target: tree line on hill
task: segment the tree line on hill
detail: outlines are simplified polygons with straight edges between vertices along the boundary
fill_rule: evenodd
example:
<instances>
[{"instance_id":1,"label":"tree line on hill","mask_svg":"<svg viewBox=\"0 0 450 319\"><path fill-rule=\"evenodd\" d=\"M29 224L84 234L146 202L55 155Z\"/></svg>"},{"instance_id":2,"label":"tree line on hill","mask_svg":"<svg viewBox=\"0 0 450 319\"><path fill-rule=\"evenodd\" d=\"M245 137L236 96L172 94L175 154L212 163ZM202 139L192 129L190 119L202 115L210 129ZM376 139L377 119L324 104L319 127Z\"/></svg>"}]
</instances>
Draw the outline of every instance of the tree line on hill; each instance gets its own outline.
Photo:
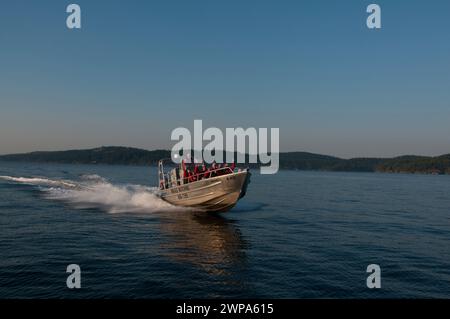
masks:
<instances>
[{"instance_id":1,"label":"tree line on hill","mask_svg":"<svg viewBox=\"0 0 450 319\"><path fill-rule=\"evenodd\" d=\"M280 154L280 169L307 170L338 171L361 172L417 173L432 174L450 174L450 154L435 157L417 156L403 156L392 158L361 158L343 159L336 157L303 152L286 152ZM87 164L132 165L156 165L159 159L166 158L170 158L170 150L154 150L152 151L127 147L117 147L113 146L82 150L55 151L45 152L35 152L20 154L13 154L0 156L0 160L9 161L43 162L58 163ZM250 164L251 167L257 167L259 164ZM238 154L234 154L235 159Z\"/></svg>"}]
</instances>

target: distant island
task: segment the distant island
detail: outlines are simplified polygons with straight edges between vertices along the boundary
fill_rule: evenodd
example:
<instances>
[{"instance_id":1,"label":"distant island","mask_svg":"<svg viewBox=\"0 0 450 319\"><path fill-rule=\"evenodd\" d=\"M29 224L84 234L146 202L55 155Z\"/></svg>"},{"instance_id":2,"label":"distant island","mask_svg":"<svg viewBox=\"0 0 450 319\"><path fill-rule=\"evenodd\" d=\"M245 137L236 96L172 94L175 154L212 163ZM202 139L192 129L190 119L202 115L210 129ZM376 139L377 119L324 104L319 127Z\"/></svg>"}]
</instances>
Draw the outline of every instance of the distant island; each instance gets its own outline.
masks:
<instances>
[{"instance_id":1,"label":"distant island","mask_svg":"<svg viewBox=\"0 0 450 319\"><path fill-rule=\"evenodd\" d=\"M401 173L444 174L450 174L450 154L435 157L419 156L403 156L392 158L361 158L343 159L336 157L305 152L285 152L280 154L280 169L304 170L339 171L358 172L378 172ZM156 165L159 159L170 157L170 150L154 150L152 151L134 148L110 146L83 150L52 151L44 152L34 152L22 154L13 154L0 156L0 160L7 161L39 162L54 163L89 164L130 165ZM258 164L252 164L253 168Z\"/></svg>"}]
</instances>

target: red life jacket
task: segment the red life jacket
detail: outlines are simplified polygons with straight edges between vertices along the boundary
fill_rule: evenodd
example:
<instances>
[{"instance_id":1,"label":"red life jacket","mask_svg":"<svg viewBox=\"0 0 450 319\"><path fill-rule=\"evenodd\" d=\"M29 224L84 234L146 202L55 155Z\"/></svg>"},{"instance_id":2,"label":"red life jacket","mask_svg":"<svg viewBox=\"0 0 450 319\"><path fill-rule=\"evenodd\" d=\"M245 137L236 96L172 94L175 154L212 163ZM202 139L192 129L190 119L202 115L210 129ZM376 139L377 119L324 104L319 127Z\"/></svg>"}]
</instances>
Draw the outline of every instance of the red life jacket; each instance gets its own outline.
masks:
<instances>
[{"instance_id":1,"label":"red life jacket","mask_svg":"<svg viewBox=\"0 0 450 319\"><path fill-rule=\"evenodd\" d=\"M188 174L188 178L189 182L194 182L195 180L195 178L193 172L189 172Z\"/></svg>"}]
</instances>

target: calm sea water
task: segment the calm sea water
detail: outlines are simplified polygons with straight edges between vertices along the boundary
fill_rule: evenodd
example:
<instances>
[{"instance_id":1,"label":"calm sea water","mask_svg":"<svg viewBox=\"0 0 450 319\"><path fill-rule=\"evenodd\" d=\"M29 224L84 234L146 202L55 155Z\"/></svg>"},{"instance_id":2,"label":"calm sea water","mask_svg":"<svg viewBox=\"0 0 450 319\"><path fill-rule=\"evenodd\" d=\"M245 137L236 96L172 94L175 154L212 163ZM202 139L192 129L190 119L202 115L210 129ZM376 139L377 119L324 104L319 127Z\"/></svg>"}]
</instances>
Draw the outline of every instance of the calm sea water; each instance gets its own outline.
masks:
<instances>
[{"instance_id":1,"label":"calm sea water","mask_svg":"<svg viewBox=\"0 0 450 319\"><path fill-rule=\"evenodd\" d=\"M450 297L450 176L436 176L283 171L273 176L254 174L246 197L231 212L215 216L195 213L171 207L154 196L156 168L141 167L37 164L0 162L0 298L214 298L218 297L293 298L371 298ZM366 287L366 266L373 263L381 265L382 288L374 291ZM81 266L81 290L71 290L66 287L66 266L73 263Z\"/></svg>"}]
</instances>

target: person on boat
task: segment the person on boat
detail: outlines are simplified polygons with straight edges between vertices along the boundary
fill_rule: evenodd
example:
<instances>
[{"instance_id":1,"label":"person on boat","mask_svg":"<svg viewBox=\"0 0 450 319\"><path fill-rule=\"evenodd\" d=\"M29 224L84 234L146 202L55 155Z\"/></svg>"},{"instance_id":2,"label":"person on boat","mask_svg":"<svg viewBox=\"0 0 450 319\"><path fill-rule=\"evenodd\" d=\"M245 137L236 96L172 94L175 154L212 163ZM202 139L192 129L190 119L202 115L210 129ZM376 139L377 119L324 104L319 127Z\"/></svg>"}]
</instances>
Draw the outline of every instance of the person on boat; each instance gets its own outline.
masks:
<instances>
[{"instance_id":1,"label":"person on boat","mask_svg":"<svg viewBox=\"0 0 450 319\"><path fill-rule=\"evenodd\" d=\"M186 167L184 159L183 159L181 163L182 163L183 180L184 185L185 184L188 183L188 176Z\"/></svg>"},{"instance_id":2,"label":"person on boat","mask_svg":"<svg viewBox=\"0 0 450 319\"><path fill-rule=\"evenodd\" d=\"M193 172L195 180L199 180L201 176L199 174L199 165L197 164L195 164L194 168L194 172Z\"/></svg>"},{"instance_id":3,"label":"person on boat","mask_svg":"<svg viewBox=\"0 0 450 319\"><path fill-rule=\"evenodd\" d=\"M190 169L186 169L185 178L186 183L189 183L191 180L191 173Z\"/></svg>"},{"instance_id":4,"label":"person on boat","mask_svg":"<svg viewBox=\"0 0 450 319\"><path fill-rule=\"evenodd\" d=\"M211 172L210 176L213 177L217 176L217 173L218 165L214 160L211 166Z\"/></svg>"},{"instance_id":5,"label":"person on boat","mask_svg":"<svg viewBox=\"0 0 450 319\"><path fill-rule=\"evenodd\" d=\"M197 179L195 174L194 171L189 170L189 182L195 182Z\"/></svg>"},{"instance_id":6,"label":"person on boat","mask_svg":"<svg viewBox=\"0 0 450 319\"><path fill-rule=\"evenodd\" d=\"M225 164L217 164L216 169L216 176L219 176L224 175L225 172L224 167Z\"/></svg>"},{"instance_id":7,"label":"person on boat","mask_svg":"<svg viewBox=\"0 0 450 319\"><path fill-rule=\"evenodd\" d=\"M206 173L207 171L206 166L204 162L202 162L201 166L199 163L198 168L198 180L205 179L206 177Z\"/></svg>"},{"instance_id":8,"label":"person on boat","mask_svg":"<svg viewBox=\"0 0 450 319\"><path fill-rule=\"evenodd\" d=\"M207 168L206 165L203 164L203 178L205 179L210 177L211 176L211 172L210 168Z\"/></svg>"},{"instance_id":9,"label":"person on boat","mask_svg":"<svg viewBox=\"0 0 450 319\"><path fill-rule=\"evenodd\" d=\"M226 163L224 163L222 167L221 174L224 175L229 174L228 164Z\"/></svg>"},{"instance_id":10,"label":"person on boat","mask_svg":"<svg viewBox=\"0 0 450 319\"><path fill-rule=\"evenodd\" d=\"M203 179L205 178L206 168L205 163L203 162L199 170L200 171L200 175L198 175L202 178L200 179Z\"/></svg>"},{"instance_id":11,"label":"person on boat","mask_svg":"<svg viewBox=\"0 0 450 319\"><path fill-rule=\"evenodd\" d=\"M233 162L230 167L232 173L233 173L236 167L236 166L235 162Z\"/></svg>"}]
</instances>

